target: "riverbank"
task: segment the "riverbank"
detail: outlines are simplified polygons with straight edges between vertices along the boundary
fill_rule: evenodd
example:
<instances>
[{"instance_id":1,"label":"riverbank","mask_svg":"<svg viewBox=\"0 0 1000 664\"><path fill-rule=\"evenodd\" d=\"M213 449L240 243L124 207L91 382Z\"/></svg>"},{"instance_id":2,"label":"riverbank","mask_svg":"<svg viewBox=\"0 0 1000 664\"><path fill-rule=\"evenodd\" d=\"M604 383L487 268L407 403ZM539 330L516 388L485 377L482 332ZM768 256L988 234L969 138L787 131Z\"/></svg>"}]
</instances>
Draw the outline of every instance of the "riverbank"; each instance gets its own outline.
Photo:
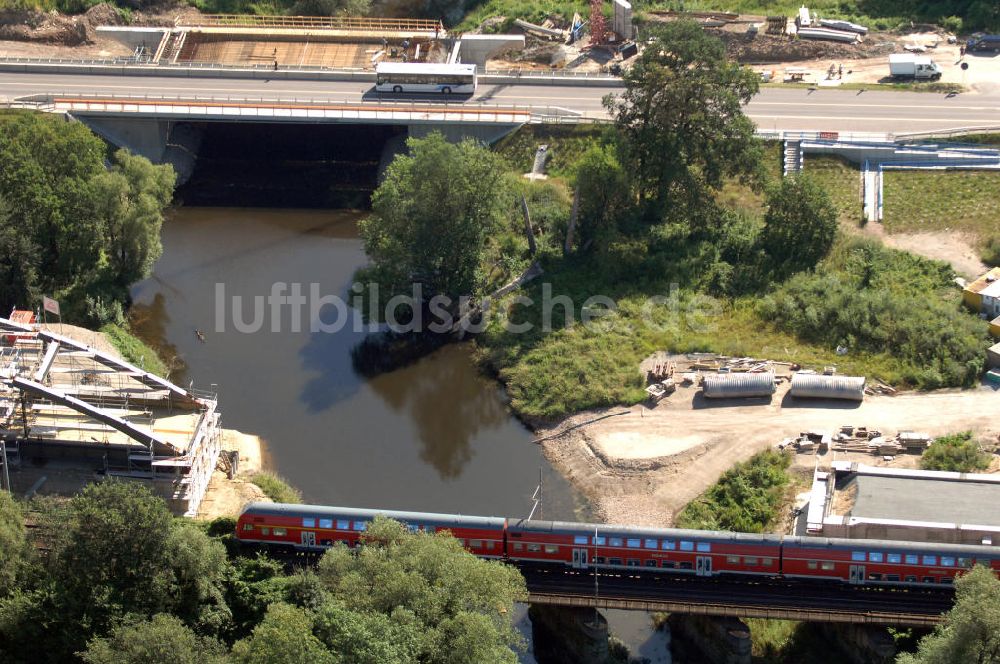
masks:
<instances>
[{"instance_id":1,"label":"riverbank","mask_svg":"<svg viewBox=\"0 0 1000 664\"><path fill-rule=\"evenodd\" d=\"M953 390L901 394L897 396L868 396L862 404L796 400L787 395L787 382L765 404L753 399L705 401L696 387L684 387L652 408L646 405L582 412L537 432L547 459L591 502L599 521L664 527L673 525L677 513L711 486L732 465L801 432L815 430L833 431L846 424L871 427L887 433L914 429L935 436L966 429L992 441L1000 432L994 416L1000 396L993 389ZM808 473L817 462L824 466L834 459L834 452L823 456L797 455L792 469ZM836 453L837 460L852 459L874 465L887 465L876 456ZM890 462L892 466L915 467L919 457L903 455ZM616 415L587 424L583 423L611 413Z\"/></svg>"}]
</instances>

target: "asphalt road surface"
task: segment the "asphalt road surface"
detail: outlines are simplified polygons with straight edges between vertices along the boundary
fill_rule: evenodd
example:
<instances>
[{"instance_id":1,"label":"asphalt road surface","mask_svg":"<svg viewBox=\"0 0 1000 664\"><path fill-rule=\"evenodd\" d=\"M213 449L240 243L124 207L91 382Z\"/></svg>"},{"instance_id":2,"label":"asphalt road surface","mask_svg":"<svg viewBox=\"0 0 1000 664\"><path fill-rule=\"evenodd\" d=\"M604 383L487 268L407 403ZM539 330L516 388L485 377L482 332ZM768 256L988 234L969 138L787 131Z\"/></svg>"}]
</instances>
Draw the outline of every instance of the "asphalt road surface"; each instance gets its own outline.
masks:
<instances>
[{"instance_id":1,"label":"asphalt road surface","mask_svg":"<svg viewBox=\"0 0 1000 664\"><path fill-rule=\"evenodd\" d=\"M764 88L748 106L748 113L762 129L880 132L902 133L984 126L1000 126L1000 95L965 94L953 95L893 91L787 88ZM370 83L255 79L237 79L67 74L0 73L0 95L9 99L36 94L130 95L146 94L185 98L208 97L254 98L268 100L358 101L375 97ZM556 106L596 117L603 117L602 97L616 90L590 87L549 87L534 85L481 85L476 94L463 103L484 103L502 105ZM421 102L420 97L407 98Z\"/></svg>"}]
</instances>

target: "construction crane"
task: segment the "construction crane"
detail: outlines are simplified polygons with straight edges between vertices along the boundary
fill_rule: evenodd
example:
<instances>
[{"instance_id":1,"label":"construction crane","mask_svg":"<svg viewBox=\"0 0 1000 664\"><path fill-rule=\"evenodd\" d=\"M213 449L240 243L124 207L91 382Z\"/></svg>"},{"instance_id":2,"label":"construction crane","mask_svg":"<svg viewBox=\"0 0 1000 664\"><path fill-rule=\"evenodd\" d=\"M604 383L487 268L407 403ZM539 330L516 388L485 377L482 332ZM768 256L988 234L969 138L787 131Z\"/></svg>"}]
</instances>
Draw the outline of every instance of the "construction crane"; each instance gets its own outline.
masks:
<instances>
[{"instance_id":1,"label":"construction crane","mask_svg":"<svg viewBox=\"0 0 1000 664\"><path fill-rule=\"evenodd\" d=\"M591 0L590 5L591 10L590 18L591 46L607 44L607 28L603 10L603 0Z\"/></svg>"}]
</instances>

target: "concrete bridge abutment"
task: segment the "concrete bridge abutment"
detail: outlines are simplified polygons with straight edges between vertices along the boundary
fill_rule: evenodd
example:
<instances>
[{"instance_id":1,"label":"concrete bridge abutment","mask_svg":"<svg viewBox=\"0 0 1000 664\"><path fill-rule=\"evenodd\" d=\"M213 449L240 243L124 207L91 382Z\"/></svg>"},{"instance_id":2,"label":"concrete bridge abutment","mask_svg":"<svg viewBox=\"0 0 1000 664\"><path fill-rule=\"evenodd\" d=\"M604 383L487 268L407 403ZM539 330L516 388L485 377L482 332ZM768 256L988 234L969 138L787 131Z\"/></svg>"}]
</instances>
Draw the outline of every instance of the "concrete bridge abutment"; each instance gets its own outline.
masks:
<instances>
[{"instance_id":1,"label":"concrete bridge abutment","mask_svg":"<svg viewBox=\"0 0 1000 664\"><path fill-rule=\"evenodd\" d=\"M126 118L82 116L75 118L111 144L145 157L155 164L171 164L177 174L177 183L182 184L188 180L193 172L202 138L202 130L195 124L164 119L150 118Z\"/></svg>"}]
</instances>

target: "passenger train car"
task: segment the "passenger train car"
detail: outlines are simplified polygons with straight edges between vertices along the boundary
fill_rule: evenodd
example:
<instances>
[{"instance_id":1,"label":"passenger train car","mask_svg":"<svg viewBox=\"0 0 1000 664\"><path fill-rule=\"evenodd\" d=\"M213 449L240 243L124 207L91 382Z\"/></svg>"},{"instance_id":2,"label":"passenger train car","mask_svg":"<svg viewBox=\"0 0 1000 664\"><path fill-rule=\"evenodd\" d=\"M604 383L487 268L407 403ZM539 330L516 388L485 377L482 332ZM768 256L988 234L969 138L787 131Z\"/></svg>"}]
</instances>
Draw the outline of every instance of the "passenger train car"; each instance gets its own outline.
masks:
<instances>
[{"instance_id":1,"label":"passenger train car","mask_svg":"<svg viewBox=\"0 0 1000 664\"><path fill-rule=\"evenodd\" d=\"M480 557L505 560L517 564L547 564L571 569L695 575L699 576L740 575L827 580L855 584L940 586L952 584L956 576L978 563L1000 572L1000 547L872 540L859 540L654 528L365 509L251 502L244 510L237 521L236 538L244 543L269 547L317 551L342 543L353 547L359 542L369 523L380 514L404 523L411 531L450 532L468 551Z\"/></svg>"}]
</instances>

